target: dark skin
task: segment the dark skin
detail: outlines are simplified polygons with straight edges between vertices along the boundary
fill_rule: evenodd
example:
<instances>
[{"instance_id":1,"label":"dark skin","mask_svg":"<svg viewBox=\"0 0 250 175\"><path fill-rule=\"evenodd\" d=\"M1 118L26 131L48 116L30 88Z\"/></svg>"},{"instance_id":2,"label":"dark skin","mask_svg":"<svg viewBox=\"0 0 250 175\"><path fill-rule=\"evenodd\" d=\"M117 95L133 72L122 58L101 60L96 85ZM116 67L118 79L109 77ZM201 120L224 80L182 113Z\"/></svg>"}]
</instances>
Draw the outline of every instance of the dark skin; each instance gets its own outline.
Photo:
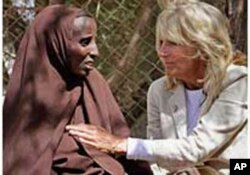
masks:
<instances>
[{"instance_id":1,"label":"dark skin","mask_svg":"<svg viewBox=\"0 0 250 175\"><path fill-rule=\"evenodd\" d=\"M71 45L70 46L69 52L73 53L75 54L71 54L69 60L71 72L80 77L82 77L87 76L89 72L90 71L94 68L94 64L95 58L99 55L98 50L95 39L96 35L96 28L97 28L95 20L92 18L84 16L75 19L74 22L73 40Z\"/></svg>"},{"instance_id":2,"label":"dark skin","mask_svg":"<svg viewBox=\"0 0 250 175\"><path fill-rule=\"evenodd\" d=\"M89 72L94 68L94 60L98 55L98 49L95 41L96 33L96 23L94 19L89 17L83 16L84 17L79 17L75 19L74 24L73 41L70 47L70 51L73 53L69 59L71 71L79 77L83 77L87 76ZM81 142L87 143L92 146L97 147L99 146L95 144L90 144L93 142L88 142L88 140L94 141L94 143L98 143L101 141L105 141L100 145L102 145L99 149L103 151L109 153L114 151L110 150L109 147L114 148L116 153L123 154L126 152L124 149L126 145L122 142L127 140L121 139L115 136L111 135L105 130L99 127L95 126L87 125L83 123L80 124L67 126L65 130L68 130L71 135ZM89 132L89 137L85 131ZM83 139L87 137L88 139ZM112 145L109 144L112 142Z\"/></svg>"},{"instance_id":3,"label":"dark skin","mask_svg":"<svg viewBox=\"0 0 250 175\"><path fill-rule=\"evenodd\" d=\"M202 88L203 84L202 80L204 76L206 64L205 60L198 58L192 59L191 56L195 55L195 48L187 46L176 45L167 41L162 41L160 46L157 50L158 55L160 58L164 66L166 72L169 77L172 77L182 81L186 88L191 89L198 89ZM102 128L95 126L83 124L78 124L76 125L70 125L66 126L66 130L68 130L71 135L81 142L92 146L105 152L118 154L121 155L126 154L127 150L127 138L120 138L107 132L107 131Z\"/></svg>"}]
</instances>

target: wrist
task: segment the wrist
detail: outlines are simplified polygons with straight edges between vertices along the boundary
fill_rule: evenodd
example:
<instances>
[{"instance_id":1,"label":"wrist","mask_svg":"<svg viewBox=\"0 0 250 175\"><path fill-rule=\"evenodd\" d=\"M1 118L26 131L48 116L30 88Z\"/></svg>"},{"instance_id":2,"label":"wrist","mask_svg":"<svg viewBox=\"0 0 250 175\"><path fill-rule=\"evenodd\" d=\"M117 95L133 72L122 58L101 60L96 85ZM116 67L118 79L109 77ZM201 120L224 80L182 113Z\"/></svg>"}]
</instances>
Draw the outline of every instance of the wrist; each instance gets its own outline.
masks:
<instances>
[{"instance_id":1,"label":"wrist","mask_svg":"<svg viewBox=\"0 0 250 175\"><path fill-rule=\"evenodd\" d=\"M121 155L125 155L127 151L127 139L121 139L117 140L116 144L115 142L111 149L111 153Z\"/></svg>"}]
</instances>

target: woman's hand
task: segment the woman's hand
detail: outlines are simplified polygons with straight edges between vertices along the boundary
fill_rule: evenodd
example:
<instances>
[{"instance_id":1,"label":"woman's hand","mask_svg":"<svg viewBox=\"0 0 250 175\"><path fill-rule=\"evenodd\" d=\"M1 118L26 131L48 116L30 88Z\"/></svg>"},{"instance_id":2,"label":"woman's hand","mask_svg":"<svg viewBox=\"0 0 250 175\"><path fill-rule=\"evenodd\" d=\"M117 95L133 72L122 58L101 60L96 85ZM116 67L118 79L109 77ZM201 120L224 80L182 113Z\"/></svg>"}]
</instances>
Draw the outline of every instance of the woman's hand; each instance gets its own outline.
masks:
<instances>
[{"instance_id":1,"label":"woman's hand","mask_svg":"<svg viewBox=\"0 0 250 175\"><path fill-rule=\"evenodd\" d=\"M104 129L93 125L89 125L82 123L79 124L73 125L68 125L67 124L66 129L69 133L71 135L79 141L86 144L90 145L104 152L116 154L126 154L127 148L127 139L121 138L113 135L109 133Z\"/></svg>"}]
</instances>

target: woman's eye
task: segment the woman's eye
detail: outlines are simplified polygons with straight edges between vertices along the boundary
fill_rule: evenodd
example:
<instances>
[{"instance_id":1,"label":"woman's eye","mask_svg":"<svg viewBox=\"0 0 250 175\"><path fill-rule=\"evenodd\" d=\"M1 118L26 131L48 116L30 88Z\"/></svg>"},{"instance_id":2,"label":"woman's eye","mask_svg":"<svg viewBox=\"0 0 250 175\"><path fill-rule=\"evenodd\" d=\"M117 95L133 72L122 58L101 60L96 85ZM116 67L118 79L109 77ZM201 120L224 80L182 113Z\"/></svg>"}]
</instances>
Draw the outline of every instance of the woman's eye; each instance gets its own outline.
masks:
<instances>
[{"instance_id":1,"label":"woman's eye","mask_svg":"<svg viewBox=\"0 0 250 175\"><path fill-rule=\"evenodd\" d=\"M84 38L80 39L79 43L83 46L87 46L91 41L92 37L86 37L88 38Z\"/></svg>"},{"instance_id":2,"label":"woman's eye","mask_svg":"<svg viewBox=\"0 0 250 175\"><path fill-rule=\"evenodd\" d=\"M180 44L178 44L175 42L174 42L167 40L159 40L159 44L162 45L163 44L169 46L177 46Z\"/></svg>"},{"instance_id":3,"label":"woman's eye","mask_svg":"<svg viewBox=\"0 0 250 175\"><path fill-rule=\"evenodd\" d=\"M178 46L178 44L174 42L170 41L168 41L168 44L172 46Z\"/></svg>"}]
</instances>

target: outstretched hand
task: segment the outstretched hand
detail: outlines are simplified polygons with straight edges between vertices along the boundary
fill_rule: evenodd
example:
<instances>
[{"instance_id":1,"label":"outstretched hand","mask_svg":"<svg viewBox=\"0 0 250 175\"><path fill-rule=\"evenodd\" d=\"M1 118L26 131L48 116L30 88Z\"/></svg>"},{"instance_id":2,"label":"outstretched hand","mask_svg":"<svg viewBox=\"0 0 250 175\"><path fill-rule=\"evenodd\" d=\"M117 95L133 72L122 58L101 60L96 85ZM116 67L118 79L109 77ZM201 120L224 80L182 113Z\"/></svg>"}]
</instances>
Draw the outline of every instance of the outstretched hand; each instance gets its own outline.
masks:
<instances>
[{"instance_id":1,"label":"outstretched hand","mask_svg":"<svg viewBox=\"0 0 250 175\"><path fill-rule=\"evenodd\" d=\"M71 135L80 142L90 145L102 151L107 153L120 154L126 154L127 143L127 139L121 138L117 136L113 135L102 128L97 126L81 123L79 124L72 125L68 125L67 124L66 129L69 133Z\"/></svg>"}]
</instances>

